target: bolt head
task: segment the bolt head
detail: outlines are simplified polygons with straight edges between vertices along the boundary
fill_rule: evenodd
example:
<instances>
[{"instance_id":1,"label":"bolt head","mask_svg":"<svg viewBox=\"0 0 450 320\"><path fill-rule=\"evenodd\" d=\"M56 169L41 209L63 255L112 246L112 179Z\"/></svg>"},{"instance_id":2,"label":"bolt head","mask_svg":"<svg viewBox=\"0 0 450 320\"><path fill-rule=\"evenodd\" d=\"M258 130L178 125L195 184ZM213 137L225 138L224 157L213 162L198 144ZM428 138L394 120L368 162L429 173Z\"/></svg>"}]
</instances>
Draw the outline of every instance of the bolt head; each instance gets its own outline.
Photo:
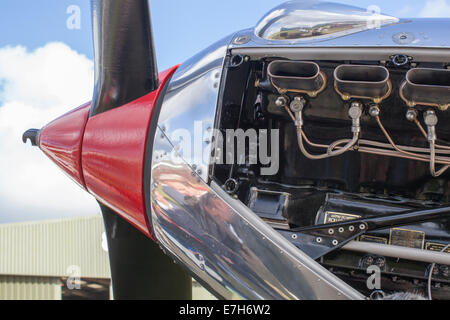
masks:
<instances>
[{"instance_id":1,"label":"bolt head","mask_svg":"<svg viewBox=\"0 0 450 320\"><path fill-rule=\"evenodd\" d=\"M408 121L412 122L416 120L418 116L417 110L413 109L409 109L407 112L406 117Z\"/></svg>"},{"instance_id":2,"label":"bolt head","mask_svg":"<svg viewBox=\"0 0 450 320\"><path fill-rule=\"evenodd\" d=\"M287 105L287 99L284 97L278 97L275 103L277 107L283 107Z\"/></svg>"},{"instance_id":3,"label":"bolt head","mask_svg":"<svg viewBox=\"0 0 450 320\"><path fill-rule=\"evenodd\" d=\"M380 108L377 106L372 106L369 111L370 116L373 117L378 117L380 114Z\"/></svg>"}]
</instances>

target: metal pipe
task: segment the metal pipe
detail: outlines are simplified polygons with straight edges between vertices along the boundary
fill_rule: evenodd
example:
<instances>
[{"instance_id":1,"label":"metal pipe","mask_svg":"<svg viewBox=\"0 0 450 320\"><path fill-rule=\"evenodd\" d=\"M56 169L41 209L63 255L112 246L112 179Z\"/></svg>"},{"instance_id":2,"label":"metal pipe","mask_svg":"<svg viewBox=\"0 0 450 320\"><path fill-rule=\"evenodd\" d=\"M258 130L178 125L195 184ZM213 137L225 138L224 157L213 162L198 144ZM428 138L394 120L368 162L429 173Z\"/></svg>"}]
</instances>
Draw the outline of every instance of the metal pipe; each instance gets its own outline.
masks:
<instances>
[{"instance_id":1,"label":"metal pipe","mask_svg":"<svg viewBox=\"0 0 450 320\"><path fill-rule=\"evenodd\" d=\"M303 134L303 139L304 137L306 143L312 147L319 148L329 149L330 148L333 150L337 148L343 148L340 145L349 143L350 139L343 139L336 142L330 145L326 145L314 143L315 142L310 141L306 134ZM358 142L360 146L364 145L373 147L386 149L390 149L394 150L391 144L374 141L362 139ZM399 145L398 147L406 151L408 151L420 153L429 154L431 150L428 148L424 148L414 147ZM450 155L450 150L438 150L437 148L436 152L437 154ZM450 162L450 157L449 160Z\"/></svg>"},{"instance_id":2,"label":"metal pipe","mask_svg":"<svg viewBox=\"0 0 450 320\"><path fill-rule=\"evenodd\" d=\"M436 148L435 141L430 141L430 150L431 148L430 157L430 171L432 176L436 178L437 178L444 174L450 167L450 165L447 165L438 171L436 171Z\"/></svg>"},{"instance_id":3,"label":"metal pipe","mask_svg":"<svg viewBox=\"0 0 450 320\"><path fill-rule=\"evenodd\" d=\"M395 157L405 159L413 160L423 162L430 162L430 159L427 157L413 157L397 151L395 151L392 145L377 142L368 140L359 140L359 145L356 151L363 153L385 156ZM330 146L321 145L315 144L305 138L306 136L305 134L303 137L308 144L314 147L323 148L342 149L339 145L352 141L348 139L345 139L338 141ZM450 165L450 158L444 158L440 157L436 159L436 164ZM430 153L430 150L424 148L422 152ZM409 148L416 149L412 147L408 147L400 146L401 148L405 148L405 150ZM392 150L385 150L381 148L388 148ZM364 145L370 146L372 147L364 147ZM445 153L445 151L440 151Z\"/></svg>"},{"instance_id":4,"label":"metal pipe","mask_svg":"<svg viewBox=\"0 0 450 320\"><path fill-rule=\"evenodd\" d=\"M398 147L406 151L429 154L430 153L430 149L428 148L424 148L414 147L399 145ZM393 149L393 148L390 144L382 143L374 141L366 140L360 140L360 144L370 145L376 147L384 148ZM436 153L450 155L450 150L437 150Z\"/></svg>"},{"instance_id":5,"label":"metal pipe","mask_svg":"<svg viewBox=\"0 0 450 320\"><path fill-rule=\"evenodd\" d=\"M295 114L295 124L297 128L297 135L299 147L304 156L312 160L320 160L339 156L347 152L355 146L358 142L360 136L361 130L361 124L360 120L363 112L362 104L358 102L354 102L351 107L349 111L349 116L352 120L352 129L353 137L344 147L337 150L333 147L336 143L333 144L329 146L326 154L318 155L313 155L308 152L305 147L304 142L304 137L309 143L309 140L303 130L303 126L302 113L304 105L298 110L292 110ZM294 114L291 112L289 113L292 115ZM323 147L320 144L319 147ZM338 140L337 144L339 144Z\"/></svg>"},{"instance_id":6,"label":"metal pipe","mask_svg":"<svg viewBox=\"0 0 450 320\"><path fill-rule=\"evenodd\" d=\"M359 133L354 133L354 135L353 139L348 142L347 145L342 148L338 150L330 151L328 153L320 155L313 155L308 152L305 147L303 141L304 133L301 127L297 127L297 133L300 150L302 151L303 155L309 159L314 160L318 160L327 159L327 158L339 156L347 152L357 144L359 137Z\"/></svg>"},{"instance_id":7,"label":"metal pipe","mask_svg":"<svg viewBox=\"0 0 450 320\"><path fill-rule=\"evenodd\" d=\"M414 122L417 126L425 138L426 139L428 138L428 134L423 127L418 119L415 119ZM439 149L441 149L450 150L450 146L445 146L440 144L436 144L436 148ZM437 149L437 153L439 153L442 151L438 150ZM438 139L437 141L442 141Z\"/></svg>"},{"instance_id":8,"label":"metal pipe","mask_svg":"<svg viewBox=\"0 0 450 320\"><path fill-rule=\"evenodd\" d=\"M365 242L360 242L352 241L342 248L349 251L364 253L368 253L376 255L422 262L429 263L433 263L445 265L450 265L450 254L416 249L389 245L385 245Z\"/></svg>"},{"instance_id":9,"label":"metal pipe","mask_svg":"<svg viewBox=\"0 0 450 320\"><path fill-rule=\"evenodd\" d=\"M423 162L427 162L431 161L427 158L428 159L419 158L408 156L402 153L398 152L394 150L383 150L378 148L360 147L359 147L358 151L362 153L366 153L370 154L386 156L395 157L405 159L418 161ZM441 164L447 165L450 164L450 162L448 159L447 161L437 160L436 163Z\"/></svg>"},{"instance_id":10,"label":"metal pipe","mask_svg":"<svg viewBox=\"0 0 450 320\"><path fill-rule=\"evenodd\" d=\"M434 262L429 271L428 284L428 297L430 301L433 300L432 295L432 290L431 288L432 284L433 272L436 266L436 262L435 264ZM440 252L446 252L446 251L450 246L450 245L448 245Z\"/></svg>"},{"instance_id":11,"label":"metal pipe","mask_svg":"<svg viewBox=\"0 0 450 320\"><path fill-rule=\"evenodd\" d=\"M422 148L397 145L392 138L382 123L379 115L375 116L376 121L390 144L367 140L359 140L360 132L360 115L352 116L353 122L352 130L354 134L353 139L343 139L335 142L329 145L325 145L313 143L307 136L303 129L302 111L297 111L295 115L285 103L284 108L296 125L299 147L304 156L312 160L320 160L341 155L351 150L358 142L359 146L354 150L364 153L386 156L389 156L418 161L430 163L430 171L433 177L438 177L445 173L450 167L450 157L436 157L437 154L449 155L450 148L434 144L430 144L430 148ZM320 155L313 155L306 150L304 143L305 142L312 147L327 149L327 153ZM415 122L427 138L428 135L416 118ZM436 164L443 164L445 167L436 172ZM372 148L362 147L364 145L374 147ZM392 150L383 150L385 149L394 149ZM347 145L340 147L343 144Z\"/></svg>"},{"instance_id":12,"label":"metal pipe","mask_svg":"<svg viewBox=\"0 0 450 320\"><path fill-rule=\"evenodd\" d=\"M358 140L359 145L356 151L363 153L385 156L395 157L423 162L430 162L430 158L428 157L417 155L413 156L405 154L406 153L396 151L392 145L368 140ZM319 160L316 158L321 156L314 156L308 153L305 148L300 145L304 141L311 147L327 149L333 152L335 148L343 151L341 154L350 150L345 147L340 147L341 144L353 143L353 140L347 139L340 140L330 145L317 144L309 140L309 139L303 130L297 133L301 135L301 141L299 137L299 144L305 156L312 160ZM430 149L401 146L397 146L400 148L408 151L424 153L430 153ZM438 157L436 160L436 164L450 165L450 158ZM449 152L445 150L438 150L437 153L444 154L449 154ZM288 112L293 119L295 118L287 107ZM331 157L324 155L320 159ZM372 146L372 148L363 146L363 145ZM382 148L389 149L393 150L383 150Z\"/></svg>"},{"instance_id":13,"label":"metal pipe","mask_svg":"<svg viewBox=\"0 0 450 320\"><path fill-rule=\"evenodd\" d=\"M428 157L409 152L397 146L383 125L381 121L379 116L377 116L376 120L379 126L390 143L395 150L407 156L408 156L429 161L430 165L430 172L433 177L438 177L445 173L450 167L448 162L446 166L437 172L436 171L436 143L435 145L436 138L435 129L435 125L433 126L429 125L429 132L427 136L430 143L430 156ZM434 116L436 123L437 119L434 112L431 112Z\"/></svg>"},{"instance_id":14,"label":"metal pipe","mask_svg":"<svg viewBox=\"0 0 450 320\"><path fill-rule=\"evenodd\" d=\"M417 158L421 158L425 160L429 160L429 157L416 154L416 153L409 152L404 150L397 146L397 145L393 140L382 123L380 117L379 116L375 117L376 120L378 125L387 139L391 145L396 151L404 154L411 157Z\"/></svg>"},{"instance_id":15,"label":"metal pipe","mask_svg":"<svg viewBox=\"0 0 450 320\"><path fill-rule=\"evenodd\" d=\"M436 127L438 123L438 118L436 114L433 110L430 110L425 113L424 120L426 125L428 129L427 136L427 140L429 141L430 149L430 172L433 177L438 178L448 170L450 166L444 166L441 170L437 171L436 168L436 144L437 138Z\"/></svg>"}]
</instances>

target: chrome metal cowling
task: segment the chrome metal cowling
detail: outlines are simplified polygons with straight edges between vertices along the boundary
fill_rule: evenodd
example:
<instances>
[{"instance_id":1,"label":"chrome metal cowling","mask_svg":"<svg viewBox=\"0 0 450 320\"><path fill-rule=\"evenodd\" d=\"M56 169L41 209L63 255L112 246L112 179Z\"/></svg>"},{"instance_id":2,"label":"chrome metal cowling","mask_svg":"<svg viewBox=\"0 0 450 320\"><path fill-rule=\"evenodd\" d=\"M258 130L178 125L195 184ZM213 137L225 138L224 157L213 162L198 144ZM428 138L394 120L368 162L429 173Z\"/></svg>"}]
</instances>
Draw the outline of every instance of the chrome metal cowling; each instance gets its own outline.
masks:
<instances>
[{"instance_id":1,"label":"chrome metal cowling","mask_svg":"<svg viewBox=\"0 0 450 320\"><path fill-rule=\"evenodd\" d=\"M188 268L195 278L218 296L227 299L365 299L363 295L338 278L289 242L242 203L233 198L214 182L210 180L210 159L218 110L219 94L225 70L224 62L227 55L251 54L263 57L276 57L280 51L286 57L306 60L327 59L336 54L336 60L346 60L350 52L357 60L361 57L389 58L392 53L413 53L419 57L427 57L428 61L436 61L444 54L449 53L450 39L439 30L450 27L450 20L403 20L379 14L375 18L379 23L376 28L367 27L366 22L372 17L365 10L347 6L313 1L302 3L291 1L272 10L254 28L241 31L220 41L181 65L169 83L163 102L153 151L151 185L151 221L156 236L161 246L168 254ZM369 91L375 99L386 94L387 80L381 77L381 93ZM190 151L186 154L186 140L182 133L192 133L196 138L187 146ZM311 19L305 21L298 18L306 16Z\"/></svg>"}]
</instances>

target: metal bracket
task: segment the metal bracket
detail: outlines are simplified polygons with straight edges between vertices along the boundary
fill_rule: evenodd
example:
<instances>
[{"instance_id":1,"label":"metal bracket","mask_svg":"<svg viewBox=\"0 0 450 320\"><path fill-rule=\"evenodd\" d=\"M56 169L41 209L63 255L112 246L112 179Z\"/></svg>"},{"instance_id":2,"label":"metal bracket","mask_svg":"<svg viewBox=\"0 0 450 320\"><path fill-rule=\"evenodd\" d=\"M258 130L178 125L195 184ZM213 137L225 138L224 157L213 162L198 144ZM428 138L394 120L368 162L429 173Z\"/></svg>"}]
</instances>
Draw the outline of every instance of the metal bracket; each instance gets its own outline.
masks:
<instances>
[{"instance_id":1,"label":"metal bracket","mask_svg":"<svg viewBox=\"0 0 450 320\"><path fill-rule=\"evenodd\" d=\"M367 223L354 221L355 222L350 222L317 226L315 227L298 229L290 231L286 231L280 230L279 232L292 243L315 260L337 249L341 248L353 240L365 233L368 229Z\"/></svg>"},{"instance_id":2,"label":"metal bracket","mask_svg":"<svg viewBox=\"0 0 450 320\"><path fill-rule=\"evenodd\" d=\"M300 249L314 259L317 259L337 249L341 248L353 240L369 231L373 231L378 230L409 225L417 223L430 221L448 216L450 212L450 207L439 207L429 209L408 211L403 213L391 214L373 217L332 224L320 225L312 227L294 229L288 231L284 230L279 232Z\"/></svg>"}]
</instances>

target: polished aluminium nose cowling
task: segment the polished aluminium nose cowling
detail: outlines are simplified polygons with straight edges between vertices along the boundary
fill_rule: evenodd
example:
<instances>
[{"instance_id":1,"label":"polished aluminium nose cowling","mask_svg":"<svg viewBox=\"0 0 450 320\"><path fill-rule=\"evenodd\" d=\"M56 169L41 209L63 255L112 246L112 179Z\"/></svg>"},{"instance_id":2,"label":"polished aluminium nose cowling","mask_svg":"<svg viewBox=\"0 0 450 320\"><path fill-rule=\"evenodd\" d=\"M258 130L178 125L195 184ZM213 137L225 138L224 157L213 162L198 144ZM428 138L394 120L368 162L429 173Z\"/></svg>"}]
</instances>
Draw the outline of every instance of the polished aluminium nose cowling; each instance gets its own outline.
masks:
<instances>
[{"instance_id":1,"label":"polished aluminium nose cowling","mask_svg":"<svg viewBox=\"0 0 450 320\"><path fill-rule=\"evenodd\" d=\"M375 103L379 103L388 98L392 91L392 84L390 80L390 73L385 67L379 66L357 65L341 65L335 69L334 75L335 81L335 89L342 98L344 100L349 100L353 98L373 100Z\"/></svg>"},{"instance_id":2,"label":"polished aluminium nose cowling","mask_svg":"<svg viewBox=\"0 0 450 320\"><path fill-rule=\"evenodd\" d=\"M303 93L308 95L311 97L315 97L326 88L326 76L320 69L319 65L313 62L297 61L288 61L278 60L270 63L268 67L268 75L273 86L282 94L288 92Z\"/></svg>"},{"instance_id":3,"label":"polished aluminium nose cowling","mask_svg":"<svg viewBox=\"0 0 450 320\"><path fill-rule=\"evenodd\" d=\"M409 107L413 107L417 105L436 107L442 110L447 110L450 106L450 70L442 69L414 68L407 73L405 82L402 85L400 91L400 95Z\"/></svg>"}]
</instances>

